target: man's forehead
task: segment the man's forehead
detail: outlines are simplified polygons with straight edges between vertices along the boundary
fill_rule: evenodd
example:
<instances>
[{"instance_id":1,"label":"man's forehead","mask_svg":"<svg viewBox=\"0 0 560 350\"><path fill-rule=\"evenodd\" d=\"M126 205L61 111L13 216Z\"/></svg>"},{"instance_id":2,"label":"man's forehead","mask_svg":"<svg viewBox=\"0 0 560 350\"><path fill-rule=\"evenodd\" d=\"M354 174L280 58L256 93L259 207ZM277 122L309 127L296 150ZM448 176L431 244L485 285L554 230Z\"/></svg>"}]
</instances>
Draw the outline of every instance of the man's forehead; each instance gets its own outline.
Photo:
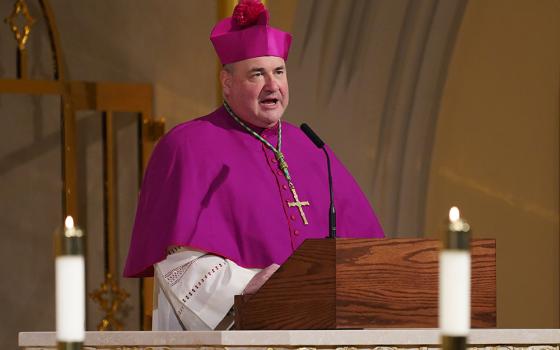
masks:
<instances>
[{"instance_id":1,"label":"man's forehead","mask_svg":"<svg viewBox=\"0 0 560 350\"><path fill-rule=\"evenodd\" d=\"M234 67L237 68L248 71L250 70L269 69L275 69L285 67L285 62L283 58L274 56L263 56L259 57L251 58L233 63Z\"/></svg>"}]
</instances>

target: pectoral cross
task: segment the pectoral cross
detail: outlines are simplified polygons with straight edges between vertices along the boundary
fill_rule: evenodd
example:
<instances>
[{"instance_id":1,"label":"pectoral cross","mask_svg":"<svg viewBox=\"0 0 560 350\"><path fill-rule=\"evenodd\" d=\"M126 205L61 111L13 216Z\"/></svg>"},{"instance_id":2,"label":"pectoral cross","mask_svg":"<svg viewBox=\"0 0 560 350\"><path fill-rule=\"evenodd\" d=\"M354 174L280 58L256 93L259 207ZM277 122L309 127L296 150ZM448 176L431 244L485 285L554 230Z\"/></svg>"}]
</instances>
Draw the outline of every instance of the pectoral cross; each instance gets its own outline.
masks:
<instances>
[{"instance_id":1,"label":"pectoral cross","mask_svg":"<svg viewBox=\"0 0 560 350\"><path fill-rule=\"evenodd\" d=\"M298 197L298 195L293 184L290 181L289 186L291 191L293 195L295 201L293 202L288 202L288 206L291 207L298 207L299 213L302 218L304 225L309 225L302 207L305 206L310 206L310 202L306 201L301 202Z\"/></svg>"}]
</instances>

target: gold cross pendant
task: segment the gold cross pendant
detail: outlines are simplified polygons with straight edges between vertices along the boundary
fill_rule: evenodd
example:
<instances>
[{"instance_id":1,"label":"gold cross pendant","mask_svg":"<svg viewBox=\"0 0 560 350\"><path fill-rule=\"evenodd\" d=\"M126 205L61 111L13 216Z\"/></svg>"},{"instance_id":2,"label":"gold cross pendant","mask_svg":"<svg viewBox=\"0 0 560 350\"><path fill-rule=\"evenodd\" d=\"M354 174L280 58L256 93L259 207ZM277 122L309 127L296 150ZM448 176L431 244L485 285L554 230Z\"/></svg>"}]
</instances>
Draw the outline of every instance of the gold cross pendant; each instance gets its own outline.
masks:
<instances>
[{"instance_id":1,"label":"gold cross pendant","mask_svg":"<svg viewBox=\"0 0 560 350\"><path fill-rule=\"evenodd\" d=\"M289 186L291 191L293 195L295 201L293 202L288 202L288 206L291 207L298 207L299 213L302 218L304 225L309 225L302 207L305 206L310 206L310 202L306 201L301 202L298 197L297 193L293 184L290 181Z\"/></svg>"}]
</instances>

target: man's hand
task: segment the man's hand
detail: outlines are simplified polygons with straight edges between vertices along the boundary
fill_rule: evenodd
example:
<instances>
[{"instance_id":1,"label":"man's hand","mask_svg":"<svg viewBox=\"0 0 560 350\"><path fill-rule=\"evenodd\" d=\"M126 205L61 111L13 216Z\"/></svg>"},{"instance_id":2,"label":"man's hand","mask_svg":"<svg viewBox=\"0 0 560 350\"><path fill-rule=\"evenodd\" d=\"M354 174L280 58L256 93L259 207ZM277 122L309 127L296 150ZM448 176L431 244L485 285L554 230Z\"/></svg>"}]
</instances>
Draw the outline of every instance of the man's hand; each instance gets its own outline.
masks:
<instances>
[{"instance_id":1,"label":"man's hand","mask_svg":"<svg viewBox=\"0 0 560 350\"><path fill-rule=\"evenodd\" d=\"M242 294L253 294L257 292L262 286L280 266L273 263L255 275L247 285Z\"/></svg>"}]
</instances>

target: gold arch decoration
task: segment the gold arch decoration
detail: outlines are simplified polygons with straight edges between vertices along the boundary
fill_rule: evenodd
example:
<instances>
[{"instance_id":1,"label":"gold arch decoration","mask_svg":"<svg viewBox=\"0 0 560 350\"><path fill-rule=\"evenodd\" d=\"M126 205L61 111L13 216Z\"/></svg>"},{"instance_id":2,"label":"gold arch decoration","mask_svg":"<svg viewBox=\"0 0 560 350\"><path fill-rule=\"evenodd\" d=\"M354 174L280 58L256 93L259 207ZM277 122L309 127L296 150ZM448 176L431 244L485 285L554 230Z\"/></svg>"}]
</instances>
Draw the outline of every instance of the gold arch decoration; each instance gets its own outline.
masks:
<instances>
[{"instance_id":1,"label":"gold arch decoration","mask_svg":"<svg viewBox=\"0 0 560 350\"><path fill-rule=\"evenodd\" d=\"M90 298L96 302L104 315L98 326L98 330L118 330L123 328L123 321L117 318L120 308L130 294L119 286L119 280L117 242L118 233L116 227L116 179L117 169L114 163L115 148L112 140L114 136L113 123L116 117L114 111L137 113L139 151L138 184L140 183L143 172L155 143L164 132L164 120L153 118L153 90L151 84L134 84L111 82L68 81L65 75L63 57L58 31L51 6L48 0L37 0L41 10L40 16L33 16L26 0L15 0L12 12L5 17L4 21L12 32L15 40L16 68L16 78L0 78L0 94L50 95L60 97L62 180L61 192L62 214L61 223L66 215L72 215L79 224L78 201L80 195L77 191L76 134L76 111L101 111L103 130L103 173L104 187L103 191L105 259L104 264L105 278L98 289L89 293ZM47 27L52 59L52 79L48 80L33 79L28 73L28 51L34 49L28 45L30 37L34 34L33 25L43 19ZM143 293L145 289L141 283L140 294L145 300L140 302L141 326L146 329L149 325L144 308L146 297Z\"/></svg>"}]
</instances>

